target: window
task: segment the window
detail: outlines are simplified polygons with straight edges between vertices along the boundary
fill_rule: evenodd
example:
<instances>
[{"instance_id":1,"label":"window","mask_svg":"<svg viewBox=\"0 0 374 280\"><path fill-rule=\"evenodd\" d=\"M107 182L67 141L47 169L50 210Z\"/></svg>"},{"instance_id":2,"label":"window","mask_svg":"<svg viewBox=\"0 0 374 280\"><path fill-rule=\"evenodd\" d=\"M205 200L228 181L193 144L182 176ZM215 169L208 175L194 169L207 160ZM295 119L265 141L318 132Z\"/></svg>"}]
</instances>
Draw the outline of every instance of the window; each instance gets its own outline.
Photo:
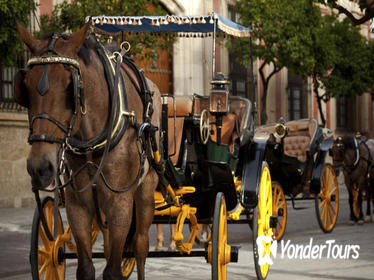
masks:
<instances>
[{"instance_id":1,"label":"window","mask_svg":"<svg viewBox=\"0 0 374 280\"><path fill-rule=\"evenodd\" d=\"M289 120L294 120L301 119L301 89L299 88L288 88L288 116Z\"/></svg>"},{"instance_id":2,"label":"window","mask_svg":"<svg viewBox=\"0 0 374 280\"><path fill-rule=\"evenodd\" d=\"M288 80L287 94L288 100L288 120L295 120L305 118L307 113L307 107L306 109L307 103L306 105L307 101L303 96L303 80L302 76L296 75L290 75L289 73Z\"/></svg>"},{"instance_id":3,"label":"window","mask_svg":"<svg viewBox=\"0 0 374 280\"><path fill-rule=\"evenodd\" d=\"M237 62L238 55L231 50L229 52L229 79L231 80L230 89L233 95L241 96L243 97L247 97L248 85L247 68L241 64ZM239 22L239 16L232 5L228 5L228 15L229 19L235 22ZM235 44L235 40L233 40L231 44Z\"/></svg>"},{"instance_id":4,"label":"window","mask_svg":"<svg viewBox=\"0 0 374 280\"><path fill-rule=\"evenodd\" d=\"M355 131L356 129L356 107L355 105L356 103L354 98L344 97L340 97L336 98L336 127L343 130L350 131Z\"/></svg>"},{"instance_id":5,"label":"window","mask_svg":"<svg viewBox=\"0 0 374 280\"><path fill-rule=\"evenodd\" d=\"M15 75L18 70L18 68L14 67L8 67L4 68L1 68L2 72L1 79L1 89L0 93L1 93L0 97L0 101L8 102L13 101L13 80Z\"/></svg>"}]
</instances>

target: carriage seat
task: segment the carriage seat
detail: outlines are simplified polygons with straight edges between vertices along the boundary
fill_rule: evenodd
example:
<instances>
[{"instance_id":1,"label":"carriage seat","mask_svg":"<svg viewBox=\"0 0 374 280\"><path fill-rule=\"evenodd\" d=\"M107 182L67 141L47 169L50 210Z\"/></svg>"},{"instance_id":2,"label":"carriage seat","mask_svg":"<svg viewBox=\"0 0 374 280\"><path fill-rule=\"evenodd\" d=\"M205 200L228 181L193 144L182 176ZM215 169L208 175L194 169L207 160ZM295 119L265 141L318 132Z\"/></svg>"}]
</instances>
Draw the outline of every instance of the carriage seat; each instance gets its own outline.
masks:
<instances>
[{"instance_id":1,"label":"carriage seat","mask_svg":"<svg viewBox=\"0 0 374 280\"><path fill-rule=\"evenodd\" d=\"M184 123L184 118L189 116L193 110L193 96L174 96L174 98L169 96L163 96L163 102L168 104L168 136L169 154L175 154L170 157L174 165L176 165L178 160L181 145ZM174 110L174 101L175 103L175 113ZM175 120L173 119L175 115ZM173 131L175 127L175 132Z\"/></svg>"},{"instance_id":2,"label":"carriage seat","mask_svg":"<svg viewBox=\"0 0 374 280\"><path fill-rule=\"evenodd\" d=\"M313 119L303 119L299 120L286 122L286 126L288 127L289 131L287 135L284 139L284 150L285 154L290 156L297 157L300 162L305 162L307 158L307 151L309 151L311 144L315 138L316 132L318 125L317 121Z\"/></svg>"},{"instance_id":3,"label":"carriage seat","mask_svg":"<svg viewBox=\"0 0 374 280\"><path fill-rule=\"evenodd\" d=\"M251 121L251 104L249 100L239 97L233 96L229 98L229 110L228 114L224 116L222 121L221 138L222 143L229 146L230 151L233 152L234 148L234 144L238 138L240 138L244 131L250 129ZM212 141L217 141L217 135L216 128L214 125L213 129L213 133L211 136Z\"/></svg>"},{"instance_id":4,"label":"carriage seat","mask_svg":"<svg viewBox=\"0 0 374 280\"><path fill-rule=\"evenodd\" d=\"M175 101L175 107L176 105L175 116L178 117L186 117L190 115L192 113L193 109L193 97L191 96L176 96L174 97ZM167 102L168 106L168 116L170 117L174 117L174 101L172 97L166 97Z\"/></svg>"},{"instance_id":5,"label":"carriage seat","mask_svg":"<svg viewBox=\"0 0 374 280\"><path fill-rule=\"evenodd\" d=\"M318 126L317 120L313 119L303 119L299 120L291 121L284 123L288 128L288 134L284 137L283 142L284 154L290 156L295 157L301 162L305 162L307 159L307 151L309 151L311 145L315 139ZM262 126L255 130L257 134L259 132L264 133L270 133L274 132L274 128L276 124L272 124L268 125Z\"/></svg>"},{"instance_id":6,"label":"carriage seat","mask_svg":"<svg viewBox=\"0 0 374 280\"><path fill-rule=\"evenodd\" d=\"M169 119L168 123L169 127L168 137L169 143L169 154L176 154L170 157L174 165L177 164L179 156L182 138L184 122L185 117L192 115L200 115L203 109L209 111L209 98L205 96L200 96L196 95L194 96L175 96L176 113L175 111L176 146L174 142L174 108L173 99L170 97L166 98L168 105L168 113ZM223 117L221 133L221 143L227 145L232 153L234 149L234 144L243 131L250 128L251 120L251 104L249 100L239 97L234 96L229 98L229 112ZM211 140L215 142L217 141L216 125L211 125ZM211 123L215 122L215 117L211 115L209 117Z\"/></svg>"}]
</instances>

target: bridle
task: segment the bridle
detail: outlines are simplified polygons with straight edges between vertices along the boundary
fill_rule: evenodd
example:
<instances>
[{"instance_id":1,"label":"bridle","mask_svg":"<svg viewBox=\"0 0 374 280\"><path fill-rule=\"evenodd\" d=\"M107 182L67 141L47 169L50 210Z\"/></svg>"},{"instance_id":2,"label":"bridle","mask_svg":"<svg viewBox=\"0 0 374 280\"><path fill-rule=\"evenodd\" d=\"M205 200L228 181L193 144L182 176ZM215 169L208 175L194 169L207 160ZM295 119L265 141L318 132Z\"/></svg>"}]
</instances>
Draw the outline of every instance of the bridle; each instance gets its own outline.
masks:
<instances>
[{"instance_id":1,"label":"bridle","mask_svg":"<svg viewBox=\"0 0 374 280\"><path fill-rule=\"evenodd\" d=\"M356 137L353 137L354 144L355 158L354 162L353 163L348 165L345 161L344 158L342 164L343 168L348 174L352 174L358 167L361 160L365 161L367 164L367 172L370 168L371 162L371 156L370 151L365 141L358 141ZM361 143L365 147L368 153L368 158L365 158L360 152L360 147ZM344 153L346 148L345 147L344 143L339 143L334 146L338 148L338 151Z\"/></svg>"},{"instance_id":2,"label":"bridle","mask_svg":"<svg viewBox=\"0 0 374 280\"><path fill-rule=\"evenodd\" d=\"M58 33L54 33L47 49L47 54L43 56L33 57L28 60L27 65L27 70L31 69L35 65L44 65L44 69L37 87L39 93L42 97L46 94L49 88L48 73L48 66L51 64L62 64L66 69L71 68L71 73L73 88L73 110L72 115L67 127L53 117L48 114L42 113L34 115L30 120L29 129L29 135L28 140L29 144L36 142L44 142L61 144L62 150L62 159L59 163L59 169L62 169L62 163L66 149L72 136L72 132L78 115L78 105L83 116L86 113L83 90L82 76L80 66L78 60L74 58L58 54L54 47L56 42L60 36ZM60 138L45 134L34 134L33 127L35 121L41 119L46 120L52 123L60 129L64 134L64 138Z\"/></svg>"}]
</instances>

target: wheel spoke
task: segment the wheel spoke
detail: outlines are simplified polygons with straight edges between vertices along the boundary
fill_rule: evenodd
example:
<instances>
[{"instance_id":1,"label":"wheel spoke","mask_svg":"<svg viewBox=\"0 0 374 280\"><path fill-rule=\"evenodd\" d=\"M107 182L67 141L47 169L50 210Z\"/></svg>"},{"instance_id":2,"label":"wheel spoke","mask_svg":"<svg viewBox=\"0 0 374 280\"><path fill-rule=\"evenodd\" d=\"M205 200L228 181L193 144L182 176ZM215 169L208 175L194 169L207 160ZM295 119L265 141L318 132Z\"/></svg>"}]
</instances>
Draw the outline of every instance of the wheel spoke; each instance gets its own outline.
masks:
<instances>
[{"instance_id":1,"label":"wheel spoke","mask_svg":"<svg viewBox=\"0 0 374 280\"><path fill-rule=\"evenodd\" d=\"M325 214L324 219L324 223L326 229L327 227L328 219L328 215L326 207L326 205L325 203L324 210Z\"/></svg>"},{"instance_id":2,"label":"wheel spoke","mask_svg":"<svg viewBox=\"0 0 374 280\"><path fill-rule=\"evenodd\" d=\"M319 209L321 212L321 207L325 204L325 200L322 200L319 204Z\"/></svg>"},{"instance_id":3,"label":"wheel spoke","mask_svg":"<svg viewBox=\"0 0 374 280\"><path fill-rule=\"evenodd\" d=\"M335 181L334 184L333 182L334 186L330 192L329 194L330 198L334 192L335 192L337 187L335 185Z\"/></svg>"},{"instance_id":4,"label":"wheel spoke","mask_svg":"<svg viewBox=\"0 0 374 280\"><path fill-rule=\"evenodd\" d=\"M44 272L45 270L46 272L46 269L49 263L49 261L45 261L39 270L39 278L41 278L41 277Z\"/></svg>"},{"instance_id":5,"label":"wheel spoke","mask_svg":"<svg viewBox=\"0 0 374 280\"><path fill-rule=\"evenodd\" d=\"M333 207L332 203L330 203L329 206L333 212L335 217L336 214L336 211L334 205Z\"/></svg>"},{"instance_id":6,"label":"wheel spoke","mask_svg":"<svg viewBox=\"0 0 374 280\"><path fill-rule=\"evenodd\" d=\"M41 223L39 224L39 228L38 232L44 246L47 250L49 250L51 246L50 242L45 233L43 227Z\"/></svg>"},{"instance_id":7,"label":"wheel spoke","mask_svg":"<svg viewBox=\"0 0 374 280\"><path fill-rule=\"evenodd\" d=\"M51 234L53 235L53 223L54 209L52 207L48 207L47 212L48 210L48 227Z\"/></svg>"}]
</instances>

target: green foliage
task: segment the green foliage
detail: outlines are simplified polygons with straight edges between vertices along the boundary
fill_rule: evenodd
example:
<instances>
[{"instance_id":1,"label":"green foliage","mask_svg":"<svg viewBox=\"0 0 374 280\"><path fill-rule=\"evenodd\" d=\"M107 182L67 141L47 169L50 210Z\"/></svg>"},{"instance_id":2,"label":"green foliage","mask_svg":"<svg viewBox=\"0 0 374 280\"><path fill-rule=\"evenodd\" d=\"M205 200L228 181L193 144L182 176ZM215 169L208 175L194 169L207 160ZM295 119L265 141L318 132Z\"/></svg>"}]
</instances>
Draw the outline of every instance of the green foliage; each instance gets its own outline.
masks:
<instances>
[{"instance_id":1,"label":"green foliage","mask_svg":"<svg viewBox=\"0 0 374 280\"><path fill-rule=\"evenodd\" d=\"M18 39L15 22L18 21L25 26L28 24L28 17L33 9L35 9L35 5L33 1L17 0L0 0L0 16L1 20L0 27L0 51L1 63L5 66L10 66L15 64L17 57L22 50L22 46Z\"/></svg>"},{"instance_id":2,"label":"green foliage","mask_svg":"<svg viewBox=\"0 0 374 280\"><path fill-rule=\"evenodd\" d=\"M339 21L336 15L322 16L319 6L314 3L325 1L300 0L296 1L292 0L239 0L237 8L240 13L243 24L252 26L254 37L257 42L254 46L252 52L253 56L262 60L268 64L272 63L278 68L286 67L290 70L300 75L309 75L319 79L320 84L325 90L324 100L341 95L359 95L368 91L374 83L374 75L373 71L374 65L374 46L359 34L359 30L353 26L349 20ZM243 55L243 62L248 62L250 53L248 42L242 41L235 49ZM360 4L365 4L369 1L361 1Z\"/></svg>"},{"instance_id":3,"label":"green foliage","mask_svg":"<svg viewBox=\"0 0 374 280\"><path fill-rule=\"evenodd\" d=\"M374 83L374 43L368 41L360 35L358 28L352 26L351 22L348 19L331 25L331 32L334 36L334 43L337 55L334 60L334 66L328 74L319 76L325 90L325 100L331 97L344 96L351 96L360 95L369 91L372 87Z\"/></svg>"},{"instance_id":4,"label":"green foliage","mask_svg":"<svg viewBox=\"0 0 374 280\"><path fill-rule=\"evenodd\" d=\"M145 15L163 15L168 13L163 9L158 0L143 0L131 1L109 0L96 1L90 0L86 0L66 1L56 6L53 11L51 16L44 15L41 19L41 33L48 33L54 31L60 32L71 31L75 31L84 25L86 17L90 16L105 15L111 16L118 15L140 16ZM141 58L149 58L153 59L157 57L157 48L171 50L173 39L170 37L164 37L164 40L160 40L158 36L151 35L147 33L140 35L123 38L131 43L131 53L134 55L140 54ZM121 41L121 38L116 39Z\"/></svg>"},{"instance_id":5,"label":"green foliage","mask_svg":"<svg viewBox=\"0 0 374 280\"><path fill-rule=\"evenodd\" d=\"M309 0L300 0L296 1L292 0L239 0L237 3L237 8L241 16L242 24L251 26L253 30L254 40L258 42L253 46L253 56L261 59L267 64L273 63L276 68L282 68L286 66L295 69L300 69L296 72L310 72L316 63L312 52L313 42L311 39L317 36L316 32L321 23L321 15L319 9ZM240 51L247 58L250 53L248 41L242 41L239 47Z\"/></svg>"}]
</instances>

